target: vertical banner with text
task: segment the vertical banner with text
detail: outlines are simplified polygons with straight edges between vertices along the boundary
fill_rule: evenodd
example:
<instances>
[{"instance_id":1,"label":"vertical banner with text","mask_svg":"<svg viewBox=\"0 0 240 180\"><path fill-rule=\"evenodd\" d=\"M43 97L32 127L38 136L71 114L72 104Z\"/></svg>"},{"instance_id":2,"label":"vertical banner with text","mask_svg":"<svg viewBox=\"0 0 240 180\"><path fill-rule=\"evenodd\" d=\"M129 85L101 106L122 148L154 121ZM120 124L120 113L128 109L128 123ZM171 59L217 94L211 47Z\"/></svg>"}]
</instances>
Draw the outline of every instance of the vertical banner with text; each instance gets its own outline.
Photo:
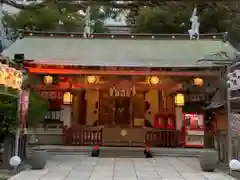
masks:
<instances>
[{"instance_id":1,"label":"vertical banner with text","mask_svg":"<svg viewBox=\"0 0 240 180\"><path fill-rule=\"evenodd\" d=\"M20 102L19 100L20 110L19 108L20 112L19 117L21 122L24 129L26 129L27 117L28 112L29 100L29 93L30 95L29 91L24 91L26 90L22 91L21 90L20 97Z\"/></svg>"}]
</instances>

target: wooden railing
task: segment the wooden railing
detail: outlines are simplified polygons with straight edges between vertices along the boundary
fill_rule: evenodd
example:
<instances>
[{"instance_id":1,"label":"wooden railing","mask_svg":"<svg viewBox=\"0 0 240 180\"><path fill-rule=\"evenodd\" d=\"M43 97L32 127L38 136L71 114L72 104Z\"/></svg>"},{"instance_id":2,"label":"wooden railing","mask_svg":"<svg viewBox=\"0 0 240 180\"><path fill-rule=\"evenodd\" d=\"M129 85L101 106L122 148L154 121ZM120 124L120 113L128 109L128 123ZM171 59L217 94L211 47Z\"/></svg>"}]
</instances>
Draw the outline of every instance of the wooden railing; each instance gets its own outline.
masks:
<instances>
[{"instance_id":1,"label":"wooden railing","mask_svg":"<svg viewBox=\"0 0 240 180\"><path fill-rule=\"evenodd\" d=\"M73 128L63 127L63 144L66 145L79 145L77 146L84 145L101 145L102 143L102 130L100 129L89 129L81 127L77 127Z\"/></svg>"},{"instance_id":2,"label":"wooden railing","mask_svg":"<svg viewBox=\"0 0 240 180\"><path fill-rule=\"evenodd\" d=\"M177 147L181 145L181 132L177 130L151 130L153 131L148 131L146 134L146 144L147 146L162 147Z\"/></svg>"},{"instance_id":3,"label":"wooden railing","mask_svg":"<svg viewBox=\"0 0 240 180\"><path fill-rule=\"evenodd\" d=\"M94 145L103 145L103 136L102 129L98 129L79 127L73 127L69 128L64 126L63 131L63 144L66 145L72 146L77 145L75 146ZM160 147L176 147L180 146L180 142L181 132L177 130L156 130L152 129L154 130L147 130L145 134L145 143L147 146ZM144 141L144 136L143 138L143 143Z\"/></svg>"}]
</instances>

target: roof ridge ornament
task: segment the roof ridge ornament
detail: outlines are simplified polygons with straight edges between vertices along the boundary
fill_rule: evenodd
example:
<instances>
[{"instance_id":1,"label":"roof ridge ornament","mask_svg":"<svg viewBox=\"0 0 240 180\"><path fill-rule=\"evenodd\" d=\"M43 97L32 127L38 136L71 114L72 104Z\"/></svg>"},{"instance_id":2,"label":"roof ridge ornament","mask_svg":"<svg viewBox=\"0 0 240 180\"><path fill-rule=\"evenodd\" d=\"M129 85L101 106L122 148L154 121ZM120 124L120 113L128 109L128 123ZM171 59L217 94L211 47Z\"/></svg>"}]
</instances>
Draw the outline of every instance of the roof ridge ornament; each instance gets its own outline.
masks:
<instances>
[{"instance_id":1,"label":"roof ridge ornament","mask_svg":"<svg viewBox=\"0 0 240 180\"><path fill-rule=\"evenodd\" d=\"M92 24L91 17L91 8L92 7L88 6L85 14L85 24L83 36L84 38L88 38L91 37L91 28Z\"/></svg>"},{"instance_id":2,"label":"roof ridge ornament","mask_svg":"<svg viewBox=\"0 0 240 180\"><path fill-rule=\"evenodd\" d=\"M190 36L190 40L194 39L196 35L196 38L198 41L199 37L199 29L200 25L199 18L197 15L197 7L195 6L193 10L192 17L191 15L190 21L192 22L191 29L188 30L189 36Z\"/></svg>"}]
</instances>

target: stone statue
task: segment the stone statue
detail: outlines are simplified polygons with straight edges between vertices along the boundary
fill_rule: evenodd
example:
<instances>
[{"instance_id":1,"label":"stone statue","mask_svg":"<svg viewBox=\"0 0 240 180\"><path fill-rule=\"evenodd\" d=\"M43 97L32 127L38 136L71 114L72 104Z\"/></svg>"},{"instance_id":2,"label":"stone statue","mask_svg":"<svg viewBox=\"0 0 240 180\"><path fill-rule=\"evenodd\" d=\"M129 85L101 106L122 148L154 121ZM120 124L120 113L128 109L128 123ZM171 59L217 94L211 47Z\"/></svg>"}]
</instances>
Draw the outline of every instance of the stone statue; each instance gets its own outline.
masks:
<instances>
[{"instance_id":1,"label":"stone statue","mask_svg":"<svg viewBox=\"0 0 240 180\"><path fill-rule=\"evenodd\" d=\"M199 38L199 29L200 25L199 18L196 14L197 14L197 8L195 7L193 11L193 13L190 19L191 23L192 21L191 29L188 30L189 36L190 36L190 40L192 40L196 35L198 40Z\"/></svg>"},{"instance_id":2,"label":"stone statue","mask_svg":"<svg viewBox=\"0 0 240 180\"><path fill-rule=\"evenodd\" d=\"M89 5L88 7L85 14L85 22L84 33L83 34L84 38L86 38L90 37L91 33L91 24L92 26L91 19L91 8Z\"/></svg>"}]
</instances>

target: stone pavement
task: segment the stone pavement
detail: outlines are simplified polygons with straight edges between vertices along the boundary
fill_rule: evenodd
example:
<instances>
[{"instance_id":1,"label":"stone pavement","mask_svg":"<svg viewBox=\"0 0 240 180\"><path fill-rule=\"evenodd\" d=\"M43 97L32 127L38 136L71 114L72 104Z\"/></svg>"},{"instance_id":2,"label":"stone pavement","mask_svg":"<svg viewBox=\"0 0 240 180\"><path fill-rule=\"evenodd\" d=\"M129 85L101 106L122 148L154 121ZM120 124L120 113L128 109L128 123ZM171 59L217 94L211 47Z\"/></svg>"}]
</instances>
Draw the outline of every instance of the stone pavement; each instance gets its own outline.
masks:
<instances>
[{"instance_id":1,"label":"stone pavement","mask_svg":"<svg viewBox=\"0 0 240 180\"><path fill-rule=\"evenodd\" d=\"M200 171L199 160L195 158L186 158L164 157L158 157L150 159L124 158L94 158L85 156L67 155L62 156L58 155L51 159L48 163L46 169L37 171L30 170L24 171L9 179L12 180L194 180L236 180L222 173L218 172L210 173Z\"/></svg>"}]
</instances>

